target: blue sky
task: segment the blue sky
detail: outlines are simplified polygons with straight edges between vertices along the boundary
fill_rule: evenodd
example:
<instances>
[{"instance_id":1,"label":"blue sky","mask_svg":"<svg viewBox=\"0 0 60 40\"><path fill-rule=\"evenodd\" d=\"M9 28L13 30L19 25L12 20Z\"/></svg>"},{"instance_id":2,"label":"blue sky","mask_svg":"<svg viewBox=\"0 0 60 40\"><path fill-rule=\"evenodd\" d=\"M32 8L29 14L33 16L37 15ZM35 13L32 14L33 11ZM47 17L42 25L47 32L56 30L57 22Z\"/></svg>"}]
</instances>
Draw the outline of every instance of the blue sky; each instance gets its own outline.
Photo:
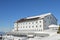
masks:
<instances>
[{"instance_id":1,"label":"blue sky","mask_svg":"<svg viewBox=\"0 0 60 40\"><path fill-rule=\"evenodd\" d=\"M58 20L58 25L60 22L60 0L0 0L0 31L6 31L4 32L9 31L13 28L13 26L15 21L21 18L27 17L30 16L38 15L51 12Z\"/></svg>"}]
</instances>

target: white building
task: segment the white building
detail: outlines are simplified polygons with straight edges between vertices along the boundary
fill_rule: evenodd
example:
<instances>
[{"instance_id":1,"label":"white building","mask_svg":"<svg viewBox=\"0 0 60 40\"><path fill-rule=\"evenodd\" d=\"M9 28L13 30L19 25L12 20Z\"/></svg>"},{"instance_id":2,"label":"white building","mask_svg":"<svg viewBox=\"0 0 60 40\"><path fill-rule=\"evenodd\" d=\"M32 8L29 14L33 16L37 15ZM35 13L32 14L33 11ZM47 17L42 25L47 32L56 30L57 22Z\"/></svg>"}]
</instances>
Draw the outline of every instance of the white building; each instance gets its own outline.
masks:
<instances>
[{"instance_id":1,"label":"white building","mask_svg":"<svg viewBox=\"0 0 60 40\"><path fill-rule=\"evenodd\" d=\"M46 14L44 14L36 16L29 17L20 19L21 20L17 20L14 24L14 28L13 31L41 31L39 32L46 30L50 28L48 26L52 24L56 24L55 25L57 24L57 20L53 14L49 13Z\"/></svg>"},{"instance_id":2,"label":"white building","mask_svg":"<svg viewBox=\"0 0 60 40\"><path fill-rule=\"evenodd\" d=\"M8 40L10 38L11 40L27 40L27 39L32 37L33 38L33 37L39 37L40 38L40 37L45 37L45 36L53 35L54 33L56 33L56 32L53 32L53 30L49 30L53 28L53 29L57 27L58 30L58 27L56 25L57 25L57 20L54 15L50 13L46 13L47 14L37 15L38 16L26 17L26 18L22 18L22 19L18 20L14 23L14 29L13 28L12 31L7 33L7 36L4 36L3 39L7 39ZM53 23L53 27L51 27ZM55 25L56 27L54 27ZM11 36L11 35L13 35ZM23 35L21 36L21 35ZM8 37L8 36L10 36ZM11 38L11 37L13 37ZM23 37L22 37L23 36ZM7 38L8 38L8 39Z\"/></svg>"},{"instance_id":3,"label":"white building","mask_svg":"<svg viewBox=\"0 0 60 40\"><path fill-rule=\"evenodd\" d=\"M55 30L58 30L59 26L60 25L55 25L53 24L49 26L49 29L57 31Z\"/></svg>"}]
</instances>

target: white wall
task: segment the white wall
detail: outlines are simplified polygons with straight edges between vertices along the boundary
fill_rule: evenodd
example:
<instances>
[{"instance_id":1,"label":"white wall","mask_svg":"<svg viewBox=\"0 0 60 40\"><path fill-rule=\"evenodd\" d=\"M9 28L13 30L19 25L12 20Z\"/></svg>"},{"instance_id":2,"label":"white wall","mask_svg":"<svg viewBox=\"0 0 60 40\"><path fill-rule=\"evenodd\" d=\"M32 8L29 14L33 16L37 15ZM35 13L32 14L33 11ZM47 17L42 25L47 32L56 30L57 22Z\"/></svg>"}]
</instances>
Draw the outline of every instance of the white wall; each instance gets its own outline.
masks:
<instances>
[{"instance_id":1,"label":"white wall","mask_svg":"<svg viewBox=\"0 0 60 40\"><path fill-rule=\"evenodd\" d=\"M28 31L41 31L49 28L47 27L52 24L57 24L57 22L56 18L52 15L48 15L43 18L42 19L40 18L36 20L25 21L23 22L19 22L17 26L17 23L14 23L14 31L15 29L16 31L18 26L18 30ZM40 21L41 21L41 22L40 23ZM37 27L36 28L36 26L37 26ZM41 27L40 28L40 26L41 26Z\"/></svg>"},{"instance_id":2,"label":"white wall","mask_svg":"<svg viewBox=\"0 0 60 40\"><path fill-rule=\"evenodd\" d=\"M36 30L34 31L39 30L37 31L41 30L42 30L43 23L42 22L44 21L41 20L34 20L32 21L28 21L20 23L18 23L18 28L19 26L18 30L31 30L33 31ZM41 21L41 23L39 22ZM41 25L41 28L40 26Z\"/></svg>"}]
</instances>

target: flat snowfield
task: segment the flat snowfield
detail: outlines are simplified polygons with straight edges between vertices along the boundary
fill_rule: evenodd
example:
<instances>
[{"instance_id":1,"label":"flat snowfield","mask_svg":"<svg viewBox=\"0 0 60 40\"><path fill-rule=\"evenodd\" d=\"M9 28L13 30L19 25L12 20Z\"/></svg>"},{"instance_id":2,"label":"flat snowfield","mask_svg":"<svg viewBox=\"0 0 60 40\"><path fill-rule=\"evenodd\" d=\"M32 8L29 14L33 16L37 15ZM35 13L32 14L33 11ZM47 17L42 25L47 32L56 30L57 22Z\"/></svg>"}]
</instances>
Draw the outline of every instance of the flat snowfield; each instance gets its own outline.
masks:
<instances>
[{"instance_id":1,"label":"flat snowfield","mask_svg":"<svg viewBox=\"0 0 60 40\"><path fill-rule=\"evenodd\" d=\"M47 36L49 37L37 38L31 38L27 40L60 40L60 34L55 34L57 35Z\"/></svg>"},{"instance_id":2,"label":"flat snowfield","mask_svg":"<svg viewBox=\"0 0 60 40\"><path fill-rule=\"evenodd\" d=\"M40 40L60 40L60 34L55 34L57 35L53 35L42 39Z\"/></svg>"}]
</instances>

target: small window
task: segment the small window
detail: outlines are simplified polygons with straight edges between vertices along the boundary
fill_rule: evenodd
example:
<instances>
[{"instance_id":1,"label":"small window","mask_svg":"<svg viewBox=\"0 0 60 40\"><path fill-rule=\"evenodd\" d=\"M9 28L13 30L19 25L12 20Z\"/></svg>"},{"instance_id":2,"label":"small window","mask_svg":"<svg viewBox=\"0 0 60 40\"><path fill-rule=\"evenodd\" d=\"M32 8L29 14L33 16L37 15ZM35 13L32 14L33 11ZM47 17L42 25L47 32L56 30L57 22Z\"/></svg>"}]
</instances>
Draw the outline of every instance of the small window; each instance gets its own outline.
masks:
<instances>
[{"instance_id":1,"label":"small window","mask_svg":"<svg viewBox=\"0 0 60 40\"><path fill-rule=\"evenodd\" d=\"M23 27L24 29L24 26Z\"/></svg>"},{"instance_id":2,"label":"small window","mask_svg":"<svg viewBox=\"0 0 60 40\"><path fill-rule=\"evenodd\" d=\"M26 27L27 29L27 26Z\"/></svg>"},{"instance_id":3,"label":"small window","mask_svg":"<svg viewBox=\"0 0 60 40\"><path fill-rule=\"evenodd\" d=\"M41 25L40 26L41 28Z\"/></svg>"},{"instance_id":4,"label":"small window","mask_svg":"<svg viewBox=\"0 0 60 40\"><path fill-rule=\"evenodd\" d=\"M29 27L30 29L30 26Z\"/></svg>"},{"instance_id":5,"label":"small window","mask_svg":"<svg viewBox=\"0 0 60 40\"><path fill-rule=\"evenodd\" d=\"M45 21L44 21L45 23L47 22Z\"/></svg>"},{"instance_id":6,"label":"small window","mask_svg":"<svg viewBox=\"0 0 60 40\"><path fill-rule=\"evenodd\" d=\"M37 24L36 27L38 27Z\"/></svg>"},{"instance_id":7,"label":"small window","mask_svg":"<svg viewBox=\"0 0 60 40\"><path fill-rule=\"evenodd\" d=\"M27 25L27 22L26 23Z\"/></svg>"},{"instance_id":8,"label":"small window","mask_svg":"<svg viewBox=\"0 0 60 40\"><path fill-rule=\"evenodd\" d=\"M34 22L31 23L34 24Z\"/></svg>"},{"instance_id":9,"label":"small window","mask_svg":"<svg viewBox=\"0 0 60 40\"><path fill-rule=\"evenodd\" d=\"M30 24L30 23L29 22L29 24Z\"/></svg>"},{"instance_id":10,"label":"small window","mask_svg":"<svg viewBox=\"0 0 60 40\"><path fill-rule=\"evenodd\" d=\"M51 20L51 17L50 18Z\"/></svg>"},{"instance_id":11,"label":"small window","mask_svg":"<svg viewBox=\"0 0 60 40\"><path fill-rule=\"evenodd\" d=\"M48 19L50 18L48 17L47 17Z\"/></svg>"},{"instance_id":12,"label":"small window","mask_svg":"<svg viewBox=\"0 0 60 40\"><path fill-rule=\"evenodd\" d=\"M47 26L45 25L44 25L45 27Z\"/></svg>"},{"instance_id":13,"label":"small window","mask_svg":"<svg viewBox=\"0 0 60 40\"><path fill-rule=\"evenodd\" d=\"M40 22L41 24L41 21Z\"/></svg>"},{"instance_id":14,"label":"small window","mask_svg":"<svg viewBox=\"0 0 60 40\"><path fill-rule=\"evenodd\" d=\"M40 30L39 29L39 31L40 31Z\"/></svg>"},{"instance_id":15,"label":"small window","mask_svg":"<svg viewBox=\"0 0 60 40\"><path fill-rule=\"evenodd\" d=\"M37 20L36 23L38 23Z\"/></svg>"},{"instance_id":16,"label":"small window","mask_svg":"<svg viewBox=\"0 0 60 40\"><path fill-rule=\"evenodd\" d=\"M34 27L33 25L32 27Z\"/></svg>"},{"instance_id":17,"label":"small window","mask_svg":"<svg viewBox=\"0 0 60 40\"><path fill-rule=\"evenodd\" d=\"M24 26L24 23L23 24Z\"/></svg>"},{"instance_id":18,"label":"small window","mask_svg":"<svg viewBox=\"0 0 60 40\"><path fill-rule=\"evenodd\" d=\"M42 29L41 30L42 32Z\"/></svg>"},{"instance_id":19,"label":"small window","mask_svg":"<svg viewBox=\"0 0 60 40\"><path fill-rule=\"evenodd\" d=\"M19 38L19 40L20 40L20 39Z\"/></svg>"}]
</instances>

